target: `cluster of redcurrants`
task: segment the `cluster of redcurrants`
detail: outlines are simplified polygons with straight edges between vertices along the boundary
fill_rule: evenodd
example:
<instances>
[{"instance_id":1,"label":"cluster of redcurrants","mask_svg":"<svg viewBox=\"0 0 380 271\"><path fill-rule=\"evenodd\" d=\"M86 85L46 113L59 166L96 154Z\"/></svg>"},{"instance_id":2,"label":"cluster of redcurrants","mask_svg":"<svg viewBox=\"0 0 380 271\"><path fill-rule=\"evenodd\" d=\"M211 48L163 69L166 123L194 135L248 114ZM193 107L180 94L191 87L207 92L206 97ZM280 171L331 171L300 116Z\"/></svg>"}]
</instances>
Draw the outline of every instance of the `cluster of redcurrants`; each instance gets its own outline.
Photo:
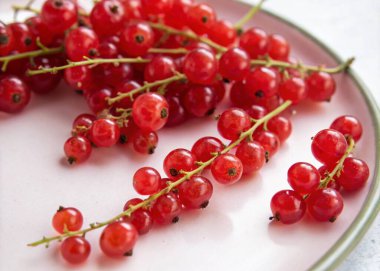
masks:
<instances>
[{"instance_id":1,"label":"cluster of redcurrants","mask_svg":"<svg viewBox=\"0 0 380 271\"><path fill-rule=\"evenodd\" d=\"M307 210L311 217L318 221L327 221L334 222L341 213L344 205L342 196L340 190L351 192L363 188L369 177L369 169L365 161L354 157L350 156L355 143L361 138L362 132L362 127L359 121L355 117L346 115L338 118L331 124L330 129L326 129L319 132L313 139L311 146L312 152L315 158L323 164L319 169L308 163L304 162L296 163L289 168L288 173L288 181L293 190L283 190L276 193L271 200L271 207L273 215L272 219L282 222L284 224L292 224L297 222L302 219Z\"/></svg>"}]
</instances>

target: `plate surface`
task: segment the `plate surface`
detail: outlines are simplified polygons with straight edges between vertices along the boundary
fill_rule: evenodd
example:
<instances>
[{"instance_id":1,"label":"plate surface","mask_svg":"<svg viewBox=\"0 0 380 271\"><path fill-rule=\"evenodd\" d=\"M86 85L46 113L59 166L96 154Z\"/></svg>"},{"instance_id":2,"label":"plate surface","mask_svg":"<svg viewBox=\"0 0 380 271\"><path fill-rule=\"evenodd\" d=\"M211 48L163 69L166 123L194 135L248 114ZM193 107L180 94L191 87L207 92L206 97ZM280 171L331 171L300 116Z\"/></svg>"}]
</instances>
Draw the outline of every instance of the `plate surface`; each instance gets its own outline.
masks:
<instances>
[{"instance_id":1,"label":"plate surface","mask_svg":"<svg viewBox=\"0 0 380 271\"><path fill-rule=\"evenodd\" d=\"M87 263L74 269L79 270L224 270L305 270L321 258L341 237L358 215L370 191L370 182L361 192L351 195L345 193L345 210L335 223L319 224L305 218L301 223L288 227L268 223L270 197L277 191L288 188L286 177L287 168L295 162L302 161L316 163L310 152L310 137L320 130L327 127L337 117L343 114L353 114L361 120L366 131L354 154L366 160L370 167L372 182L376 169L376 147L378 143L376 132L378 123L357 82L348 75L336 75L338 90L331 103L321 104L308 103L297 107L297 114L292 117L295 132L278 153L261 172L229 187L215 185L215 193L209 207L205 210L185 213L176 225L154 229L149 235L141 237L135 248L134 257L123 260L110 260L101 255L97 243L99 232L88 234L93 250ZM0 270L67 270L68 266L60 257L56 245L52 244L48 251L43 248L26 248L26 243L54 233L50 226L51 216L59 205L77 207L84 213L86 223L105 220L119 212L126 200L135 196L131 183L133 172L143 165L154 166L162 172L162 160L169 151L178 147L190 148L195 140L206 135L217 136L216 123L211 119L195 120L175 129L166 129L159 133L160 141L156 154L149 157L137 156L128 148L117 148L96 150L88 163L72 168L65 166L62 157L62 145L69 134L71 122L76 115L83 112L84 102L63 86L56 93L48 97L35 97L25 113L17 116L0 115L1 128L0 175ZM281 20L268 14L260 12L250 24L262 27L270 33L282 33L292 44L292 55L310 64L337 65L336 58L314 40ZM219 16L236 22L247 9L246 5L226 0L209 1L218 11ZM10 18L10 14L1 13L0 18ZM379 187L372 186L377 195ZM349 234L354 238L358 231ZM368 217L362 212L364 222Z\"/></svg>"}]
</instances>

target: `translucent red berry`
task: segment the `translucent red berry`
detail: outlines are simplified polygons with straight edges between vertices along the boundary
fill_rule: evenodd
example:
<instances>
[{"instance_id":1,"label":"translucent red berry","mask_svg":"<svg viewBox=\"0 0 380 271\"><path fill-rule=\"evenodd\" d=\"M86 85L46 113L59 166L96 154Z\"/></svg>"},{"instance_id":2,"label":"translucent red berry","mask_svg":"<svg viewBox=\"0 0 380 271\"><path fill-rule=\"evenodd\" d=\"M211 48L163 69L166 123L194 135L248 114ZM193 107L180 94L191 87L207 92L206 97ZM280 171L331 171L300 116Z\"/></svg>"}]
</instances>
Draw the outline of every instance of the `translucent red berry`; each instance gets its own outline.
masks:
<instances>
[{"instance_id":1,"label":"translucent red berry","mask_svg":"<svg viewBox=\"0 0 380 271\"><path fill-rule=\"evenodd\" d=\"M342 196L339 192L331 188L322 188L324 189L319 189L310 194L307 200L307 205L309 214L315 219L322 222L328 222L326 221L334 222L341 213L343 209L344 205Z\"/></svg>"},{"instance_id":2,"label":"translucent red berry","mask_svg":"<svg viewBox=\"0 0 380 271\"><path fill-rule=\"evenodd\" d=\"M223 144L218 138L212 137L203 137L196 141L191 150L191 151L194 155L197 161L205 162L209 160L216 154L220 152L224 149L224 145Z\"/></svg>"},{"instance_id":3,"label":"translucent red berry","mask_svg":"<svg viewBox=\"0 0 380 271\"><path fill-rule=\"evenodd\" d=\"M182 209L180 201L177 196L173 193L168 193L170 194L165 194L158 198L155 202L151 208L151 211L152 217L155 223L160 224L167 224L174 223L178 222L180 213Z\"/></svg>"},{"instance_id":4,"label":"translucent red berry","mask_svg":"<svg viewBox=\"0 0 380 271\"><path fill-rule=\"evenodd\" d=\"M245 141L240 144L236 150L236 151L235 155L239 158L243 165L243 173L245 174L249 174L257 171L261 169L264 165L266 161L265 151L263 147L258 143L254 141L251 142Z\"/></svg>"},{"instance_id":5,"label":"translucent red berry","mask_svg":"<svg viewBox=\"0 0 380 271\"><path fill-rule=\"evenodd\" d=\"M153 31L150 26L144 23L137 23L135 24L131 24L126 27L122 32L120 36L120 47L124 53L131 57L144 56L153 45L154 41L154 35Z\"/></svg>"},{"instance_id":6,"label":"translucent red berry","mask_svg":"<svg viewBox=\"0 0 380 271\"><path fill-rule=\"evenodd\" d=\"M115 0L104 0L96 3L93 7L90 14L90 18L91 24L95 32L100 36L109 36L118 33L122 28L124 24L124 18L125 14L123 5L122 5L121 1Z\"/></svg>"},{"instance_id":7,"label":"translucent red berry","mask_svg":"<svg viewBox=\"0 0 380 271\"><path fill-rule=\"evenodd\" d=\"M89 256L91 251L91 247L89 242L83 237L79 236L72 236L67 238L62 242L60 250L61 254L64 259L71 264L79 264L85 262Z\"/></svg>"},{"instance_id":8,"label":"translucent red berry","mask_svg":"<svg viewBox=\"0 0 380 271\"><path fill-rule=\"evenodd\" d=\"M0 110L9 113L17 113L21 111L26 107L30 100L31 95L30 90L26 84L22 80L15 76L6 76L2 78L0 76Z\"/></svg>"},{"instance_id":9,"label":"translucent red berry","mask_svg":"<svg viewBox=\"0 0 380 271\"><path fill-rule=\"evenodd\" d=\"M68 0L47 0L43 5L41 11L41 16L42 20L48 27L51 31L58 34L62 33L68 29L77 22L77 5L74 1Z\"/></svg>"},{"instance_id":10,"label":"translucent red berry","mask_svg":"<svg viewBox=\"0 0 380 271\"><path fill-rule=\"evenodd\" d=\"M137 193L141 194L142 195L151 195L159 191L160 187L160 183L161 177L157 170L153 168L149 167L143 167L136 171L133 177L133 186Z\"/></svg>"},{"instance_id":11,"label":"translucent red berry","mask_svg":"<svg viewBox=\"0 0 380 271\"><path fill-rule=\"evenodd\" d=\"M123 217L124 221L131 223L136 229L140 235L141 235L145 234L149 232L153 225L153 220L150 211L144 208L141 208L136 210L128 217ZM142 200L137 198L135 198L128 201L127 202L124 207L124 211L125 211L131 207L129 206L136 205L142 202Z\"/></svg>"},{"instance_id":12,"label":"translucent red berry","mask_svg":"<svg viewBox=\"0 0 380 271\"><path fill-rule=\"evenodd\" d=\"M78 27L77 29L71 30L65 39L65 51L69 59L73 61L79 61L84 60L85 57L93 58L98 55L98 51L99 41L97 36L94 31L88 28L84 27Z\"/></svg>"},{"instance_id":13,"label":"translucent red berry","mask_svg":"<svg viewBox=\"0 0 380 271\"><path fill-rule=\"evenodd\" d=\"M110 147L114 145L119 141L120 135L120 129L116 123L112 120L106 119L99 119L95 121L94 122L89 131L89 135L91 140L96 146L101 147Z\"/></svg>"},{"instance_id":14,"label":"translucent red berry","mask_svg":"<svg viewBox=\"0 0 380 271\"><path fill-rule=\"evenodd\" d=\"M330 74L323 72L315 72L311 74L306 78L306 81L308 96L311 100L319 102L328 101L330 101L336 89L336 84L334 79Z\"/></svg>"},{"instance_id":15,"label":"translucent red berry","mask_svg":"<svg viewBox=\"0 0 380 271\"><path fill-rule=\"evenodd\" d=\"M259 28L255 27L251 28L250 28L243 33L240 38L239 45L249 54L252 59L257 59L258 57L266 54L268 45L268 37L267 33L263 30Z\"/></svg>"},{"instance_id":16,"label":"translucent red berry","mask_svg":"<svg viewBox=\"0 0 380 271\"><path fill-rule=\"evenodd\" d=\"M341 169L340 176L336 178L337 183L347 191L355 191L363 188L367 181L369 177L369 168L366 162L360 159L349 157L344 160L342 171Z\"/></svg>"},{"instance_id":17,"label":"translucent red berry","mask_svg":"<svg viewBox=\"0 0 380 271\"><path fill-rule=\"evenodd\" d=\"M196 157L189 151L185 149L176 149L172 151L166 156L166 157L163 164L164 170L167 176L171 179L176 180L182 177L184 175L179 171L181 171L189 172L196 168L195 167Z\"/></svg>"},{"instance_id":18,"label":"translucent red berry","mask_svg":"<svg viewBox=\"0 0 380 271\"><path fill-rule=\"evenodd\" d=\"M278 192L272 197L270 206L272 211L273 217L276 221L279 221L284 224L292 224L297 222L302 219L305 213L306 209L306 205L304 199L300 195L295 192L291 190L283 190Z\"/></svg>"},{"instance_id":19,"label":"translucent red berry","mask_svg":"<svg viewBox=\"0 0 380 271\"><path fill-rule=\"evenodd\" d=\"M64 146L64 150L69 163L72 164L77 163L81 163L85 161L90 157L92 150L91 143L86 137L80 136L70 137L65 143Z\"/></svg>"},{"instance_id":20,"label":"translucent red berry","mask_svg":"<svg viewBox=\"0 0 380 271\"><path fill-rule=\"evenodd\" d=\"M213 187L211 182L207 178L200 176L193 176L188 180L181 184L178 188L178 196L181 202L185 208L192 209L206 208L212 195L213 191Z\"/></svg>"},{"instance_id":21,"label":"translucent red berry","mask_svg":"<svg viewBox=\"0 0 380 271\"><path fill-rule=\"evenodd\" d=\"M251 127L251 121L249 116L244 110L236 108L230 108L223 112L218 121L218 130L221 135L226 139L235 140L239 137L241 133L247 130Z\"/></svg>"},{"instance_id":22,"label":"translucent red berry","mask_svg":"<svg viewBox=\"0 0 380 271\"><path fill-rule=\"evenodd\" d=\"M244 79L248 75L250 68L250 59L247 53L241 48L236 47L230 49L223 54L219 62L219 72L223 78L234 81L240 81Z\"/></svg>"},{"instance_id":23,"label":"translucent red berry","mask_svg":"<svg viewBox=\"0 0 380 271\"><path fill-rule=\"evenodd\" d=\"M311 193L317 189L321 181L321 177L318 170L312 165L308 163L303 162L299 162L294 164L289 168L288 173L288 181L291 187L298 193L302 195Z\"/></svg>"},{"instance_id":24,"label":"translucent red berry","mask_svg":"<svg viewBox=\"0 0 380 271\"><path fill-rule=\"evenodd\" d=\"M359 141L362 135L363 129L361 124L359 120L353 116L349 115L344 115L334 120L329 129L333 129L338 131L347 137L347 136L351 136L356 142Z\"/></svg>"},{"instance_id":25,"label":"translucent red berry","mask_svg":"<svg viewBox=\"0 0 380 271\"><path fill-rule=\"evenodd\" d=\"M187 54L185 58L183 66L183 72L186 76L189 81L193 83L205 85L211 84L214 80L217 74L218 70L218 63L215 56L211 51L204 49L196 49Z\"/></svg>"},{"instance_id":26,"label":"translucent red berry","mask_svg":"<svg viewBox=\"0 0 380 271\"><path fill-rule=\"evenodd\" d=\"M243 165L239 158L234 155L230 154L222 154L215 159L211 165L211 170L212 174L216 181L222 184L232 184L240 180L243 172Z\"/></svg>"},{"instance_id":27,"label":"translucent red berry","mask_svg":"<svg viewBox=\"0 0 380 271\"><path fill-rule=\"evenodd\" d=\"M52 219L52 224L54 228L57 232L61 234L65 232L66 231L76 231L80 230L83 224L83 217L81 213L78 209L71 207L63 208L65 207L60 207L56 213L54 215Z\"/></svg>"}]
</instances>

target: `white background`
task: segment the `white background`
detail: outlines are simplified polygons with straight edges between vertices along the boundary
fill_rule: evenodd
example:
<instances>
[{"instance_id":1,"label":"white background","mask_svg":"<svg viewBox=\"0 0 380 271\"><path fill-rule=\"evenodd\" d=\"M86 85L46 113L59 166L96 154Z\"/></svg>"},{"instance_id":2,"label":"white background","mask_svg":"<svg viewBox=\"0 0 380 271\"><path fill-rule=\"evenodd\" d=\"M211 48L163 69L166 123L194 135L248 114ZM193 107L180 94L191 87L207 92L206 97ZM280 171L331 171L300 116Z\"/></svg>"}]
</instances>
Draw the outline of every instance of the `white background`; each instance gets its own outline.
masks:
<instances>
[{"instance_id":1,"label":"white background","mask_svg":"<svg viewBox=\"0 0 380 271\"><path fill-rule=\"evenodd\" d=\"M353 67L369 88L377 101L380 105L380 0L312 0L289 0L283 1L277 0L268 0L264 6L270 10L286 17L303 27L321 40L344 58L355 56L356 60ZM341 266L339 270L379 270L380 262L380 218L379 215L370 230L358 246L345 261ZM246 2L257 3L257 1L248 1Z\"/></svg>"}]
</instances>

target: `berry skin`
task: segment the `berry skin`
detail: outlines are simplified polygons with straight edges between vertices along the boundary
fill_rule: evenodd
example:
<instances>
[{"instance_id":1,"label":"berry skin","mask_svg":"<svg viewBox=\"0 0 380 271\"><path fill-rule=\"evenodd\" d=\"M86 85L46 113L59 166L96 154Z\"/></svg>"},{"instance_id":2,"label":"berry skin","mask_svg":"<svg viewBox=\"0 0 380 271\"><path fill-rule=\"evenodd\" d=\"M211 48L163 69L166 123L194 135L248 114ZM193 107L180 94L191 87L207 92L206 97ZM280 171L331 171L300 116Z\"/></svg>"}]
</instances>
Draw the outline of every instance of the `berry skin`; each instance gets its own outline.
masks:
<instances>
[{"instance_id":1,"label":"berry skin","mask_svg":"<svg viewBox=\"0 0 380 271\"><path fill-rule=\"evenodd\" d=\"M219 156L215 159L211 165L211 170L212 174L216 181L222 184L232 184L240 180L243 172L243 165L239 158L234 155L230 154L224 154Z\"/></svg>"},{"instance_id":2,"label":"berry skin","mask_svg":"<svg viewBox=\"0 0 380 271\"><path fill-rule=\"evenodd\" d=\"M162 128L166 123L168 119L169 109L168 103L164 97L156 93L146 93L139 96L135 101L132 108L133 112L133 119L136 125L141 129L145 131L156 131Z\"/></svg>"},{"instance_id":3,"label":"berry skin","mask_svg":"<svg viewBox=\"0 0 380 271\"><path fill-rule=\"evenodd\" d=\"M218 70L218 63L214 54L210 51L206 49L195 49L188 53L184 60L183 67L183 72L186 76L189 81L196 84L207 85L211 84L214 80L217 74Z\"/></svg>"},{"instance_id":4,"label":"berry skin","mask_svg":"<svg viewBox=\"0 0 380 271\"><path fill-rule=\"evenodd\" d=\"M310 194L307 199L307 203L308 211L311 216L318 221L325 222L329 221L333 223L342 211L344 206L343 199L339 192L331 188L322 188L324 189L319 189Z\"/></svg>"},{"instance_id":5,"label":"berry skin","mask_svg":"<svg viewBox=\"0 0 380 271\"><path fill-rule=\"evenodd\" d=\"M62 242L60 250L61 254L64 259L71 264L78 264L82 263L87 260L89 256L91 251L91 247L89 242L83 237L77 236L72 236L67 238Z\"/></svg>"},{"instance_id":6,"label":"berry skin","mask_svg":"<svg viewBox=\"0 0 380 271\"><path fill-rule=\"evenodd\" d=\"M257 67L250 72L247 76L245 85L244 90L246 94L251 100L260 99L265 99L269 98L273 96L277 93L278 89L278 81L276 73L272 70L268 68L264 67Z\"/></svg>"},{"instance_id":7,"label":"berry skin","mask_svg":"<svg viewBox=\"0 0 380 271\"><path fill-rule=\"evenodd\" d=\"M163 164L164 170L166 174L169 178L173 180L178 180L184 175L179 172L182 170L187 172L191 171L196 168L195 167L196 158L195 157L191 152L185 149L176 149L172 151L166 156L166 157Z\"/></svg>"},{"instance_id":8,"label":"berry skin","mask_svg":"<svg viewBox=\"0 0 380 271\"><path fill-rule=\"evenodd\" d=\"M73 61L80 61L84 60L84 57L88 57L93 58L98 54L99 41L97 36L94 31L88 28L84 27L79 27L69 32L70 33L66 36L65 43L65 51L69 59Z\"/></svg>"},{"instance_id":9,"label":"berry skin","mask_svg":"<svg viewBox=\"0 0 380 271\"><path fill-rule=\"evenodd\" d=\"M173 0L172 6L171 6L170 10L166 13L165 20L165 24L171 26L175 28L180 29L186 26L187 22L187 13L193 2L193 0Z\"/></svg>"},{"instance_id":10,"label":"berry skin","mask_svg":"<svg viewBox=\"0 0 380 271\"><path fill-rule=\"evenodd\" d=\"M267 126L268 130L273 133L277 135L280 140L281 144L282 143L287 139L288 139L292 131L292 125L289 119L285 117L281 116L275 116L268 121Z\"/></svg>"},{"instance_id":11,"label":"berry skin","mask_svg":"<svg viewBox=\"0 0 380 271\"><path fill-rule=\"evenodd\" d=\"M206 208L212 195L213 191L213 187L211 182L207 178L200 176L193 176L188 180L181 184L178 188L178 196L181 202L185 208L189 209L193 209Z\"/></svg>"},{"instance_id":12,"label":"berry skin","mask_svg":"<svg viewBox=\"0 0 380 271\"><path fill-rule=\"evenodd\" d=\"M43 5L41 11L41 16L42 20L48 27L52 32L56 34L60 34L67 30L76 23L78 18L77 13L77 4L70 0L47 0Z\"/></svg>"},{"instance_id":13,"label":"berry skin","mask_svg":"<svg viewBox=\"0 0 380 271\"><path fill-rule=\"evenodd\" d=\"M306 210L306 206L305 202L301 196L292 190L283 190L278 192L272 197L270 206L272 211L273 217L276 221L279 221L284 224L293 224L299 221L304 215Z\"/></svg>"},{"instance_id":14,"label":"berry skin","mask_svg":"<svg viewBox=\"0 0 380 271\"><path fill-rule=\"evenodd\" d=\"M279 94L283 100L291 100L294 105L298 104L307 98L307 93L305 81L301 78L297 77L292 77L282 82L279 86Z\"/></svg>"},{"instance_id":15,"label":"berry skin","mask_svg":"<svg viewBox=\"0 0 380 271\"><path fill-rule=\"evenodd\" d=\"M244 141L238 147L235 155L239 158L243 165L243 174L250 174L259 170L263 167L266 161L265 152L264 148L258 143L254 141L250 142Z\"/></svg>"},{"instance_id":16,"label":"berry skin","mask_svg":"<svg viewBox=\"0 0 380 271\"><path fill-rule=\"evenodd\" d=\"M153 154L157 146L158 142L158 136L156 132L147 132L139 131L134 134L133 139L133 146L135 151L142 154Z\"/></svg>"},{"instance_id":17,"label":"berry skin","mask_svg":"<svg viewBox=\"0 0 380 271\"><path fill-rule=\"evenodd\" d=\"M79 136L75 136L77 137L72 137L67 140L64 145L64 150L69 163L72 164L77 163L81 163L85 161L90 157L92 150L91 144L89 140L85 137Z\"/></svg>"},{"instance_id":18,"label":"berry skin","mask_svg":"<svg viewBox=\"0 0 380 271\"><path fill-rule=\"evenodd\" d=\"M214 22L208 32L208 37L209 35L210 39L219 44L223 46L228 47L234 44L237 38L237 34L236 30L232 24L228 21L224 20L219 20Z\"/></svg>"},{"instance_id":19,"label":"berry skin","mask_svg":"<svg viewBox=\"0 0 380 271\"><path fill-rule=\"evenodd\" d=\"M149 232L153 225L153 220L150 211L144 208L140 208L132 213L129 217L123 217L124 221L131 223L135 227L139 234L140 236ZM128 201L127 202L124 207L124 211L125 211L130 208L131 205L136 205L142 202L142 200L138 198L135 198Z\"/></svg>"},{"instance_id":20,"label":"berry skin","mask_svg":"<svg viewBox=\"0 0 380 271\"><path fill-rule=\"evenodd\" d=\"M277 135L271 132L262 130L264 131L259 131L255 133L254 133L253 137L254 141L256 141L262 145L266 153L265 154L267 160L273 156L278 150L281 143Z\"/></svg>"},{"instance_id":21,"label":"berry skin","mask_svg":"<svg viewBox=\"0 0 380 271\"><path fill-rule=\"evenodd\" d=\"M217 153L223 151L224 147L223 143L217 138L213 137L203 137L196 141L192 148L191 152L193 153L196 159L196 161L205 162L209 160L213 157L213 153Z\"/></svg>"},{"instance_id":22,"label":"berry skin","mask_svg":"<svg viewBox=\"0 0 380 271\"><path fill-rule=\"evenodd\" d=\"M258 57L266 54L268 45L268 37L267 33L263 30L259 28L254 27L247 30L242 34L240 38L239 45L242 48L249 54L252 59L257 59Z\"/></svg>"},{"instance_id":23,"label":"berry skin","mask_svg":"<svg viewBox=\"0 0 380 271\"><path fill-rule=\"evenodd\" d=\"M9 26L5 25L1 20L0 23L0 56L5 56L9 54L14 48L14 36Z\"/></svg>"},{"instance_id":24,"label":"berry skin","mask_svg":"<svg viewBox=\"0 0 380 271\"><path fill-rule=\"evenodd\" d=\"M363 188L369 177L369 169L367 163L362 160L355 158L349 157L345 159L343 164L343 168L338 178L337 179L337 183L347 191L355 191Z\"/></svg>"},{"instance_id":25,"label":"berry skin","mask_svg":"<svg viewBox=\"0 0 380 271\"><path fill-rule=\"evenodd\" d=\"M142 9L145 15L152 16L163 15L169 12L173 4L173 0L141 0L141 3Z\"/></svg>"},{"instance_id":26,"label":"berry skin","mask_svg":"<svg viewBox=\"0 0 380 271\"><path fill-rule=\"evenodd\" d=\"M49 29L47 25L42 21L41 16L37 15L39 16L34 16L27 19L25 22L33 35L36 37L39 37L41 43L44 45L49 47L54 42L55 36Z\"/></svg>"},{"instance_id":27,"label":"berry skin","mask_svg":"<svg viewBox=\"0 0 380 271\"><path fill-rule=\"evenodd\" d=\"M229 97L232 104L237 107L244 108L249 107L251 104L251 100L247 92L243 89L245 89L245 82L243 81L239 82L233 82L230 91L230 95Z\"/></svg>"},{"instance_id":28,"label":"berry skin","mask_svg":"<svg viewBox=\"0 0 380 271\"><path fill-rule=\"evenodd\" d=\"M153 45L154 43L154 33L150 26L144 23L137 23L135 24L131 24L126 27L122 32L120 36L120 47L122 51L129 56L132 57L144 56Z\"/></svg>"},{"instance_id":29,"label":"berry skin","mask_svg":"<svg viewBox=\"0 0 380 271\"><path fill-rule=\"evenodd\" d=\"M158 198L153 205L151 209L151 211L152 217L155 223L160 224L167 224L174 223L178 222L180 213L182 209L181 204L177 196L173 193L168 193L170 194L165 194Z\"/></svg>"},{"instance_id":30,"label":"berry skin","mask_svg":"<svg viewBox=\"0 0 380 271\"><path fill-rule=\"evenodd\" d=\"M23 23L12 23L8 25L13 34L14 40L14 48L12 48L20 53L36 50L37 48L35 41L35 37L32 32L29 28L27 24Z\"/></svg>"},{"instance_id":31,"label":"berry skin","mask_svg":"<svg viewBox=\"0 0 380 271\"><path fill-rule=\"evenodd\" d=\"M251 121L249 116L244 110L236 108L230 108L223 112L218 121L218 130L221 135L225 138L230 140L234 140L238 139L241 133L247 130L251 127Z\"/></svg>"},{"instance_id":32,"label":"berry skin","mask_svg":"<svg viewBox=\"0 0 380 271\"><path fill-rule=\"evenodd\" d=\"M75 135L83 136L87 135L88 130L92 125L95 120L96 120L96 116L89 114L81 114L77 116L73 122L72 127L72 134Z\"/></svg>"},{"instance_id":33,"label":"berry skin","mask_svg":"<svg viewBox=\"0 0 380 271\"><path fill-rule=\"evenodd\" d=\"M183 104L187 112L196 117L202 117L210 115L214 113L216 105L216 94L215 90L211 87L198 85L192 85L187 91L183 99Z\"/></svg>"},{"instance_id":34,"label":"berry skin","mask_svg":"<svg viewBox=\"0 0 380 271\"><path fill-rule=\"evenodd\" d=\"M120 129L116 123L112 120L106 119L99 119L95 121L94 122L89 131L89 135L91 140L96 146L101 147L110 147L114 145L119 141L120 135Z\"/></svg>"},{"instance_id":35,"label":"berry skin","mask_svg":"<svg viewBox=\"0 0 380 271\"><path fill-rule=\"evenodd\" d=\"M293 164L288 171L288 181L290 185L298 194L303 195L308 194L316 190L320 183L321 177L318 170L312 165L308 163L302 162Z\"/></svg>"},{"instance_id":36,"label":"berry skin","mask_svg":"<svg viewBox=\"0 0 380 271\"><path fill-rule=\"evenodd\" d=\"M249 107L246 110L250 117L256 120L263 118L268 112L267 111L264 107L257 105L253 105Z\"/></svg>"},{"instance_id":37,"label":"berry skin","mask_svg":"<svg viewBox=\"0 0 380 271\"><path fill-rule=\"evenodd\" d=\"M17 113L21 111L26 107L30 100L31 95L30 90L26 84L22 80L15 76L6 76L2 78L0 76L0 110L9 113Z\"/></svg>"},{"instance_id":38,"label":"berry skin","mask_svg":"<svg viewBox=\"0 0 380 271\"><path fill-rule=\"evenodd\" d=\"M70 68L64 70L64 78L67 84L74 89L78 89L82 90L87 88L92 85L90 84L93 82L92 73L92 69L91 69L87 66L79 66Z\"/></svg>"},{"instance_id":39,"label":"berry skin","mask_svg":"<svg viewBox=\"0 0 380 271\"><path fill-rule=\"evenodd\" d=\"M117 33L122 29L124 22L124 17L125 15L124 8L120 1L116 0L104 0L96 3L93 7L90 14L90 18L91 24L95 32L100 36L109 36Z\"/></svg>"},{"instance_id":40,"label":"berry skin","mask_svg":"<svg viewBox=\"0 0 380 271\"><path fill-rule=\"evenodd\" d=\"M115 257L113 258L131 255L132 250L138 238L138 233L136 229L132 224L125 222L120 221L116 221L108 225L103 231L100 238L100 247L104 254L110 257Z\"/></svg>"},{"instance_id":41,"label":"berry skin","mask_svg":"<svg viewBox=\"0 0 380 271\"><path fill-rule=\"evenodd\" d=\"M177 126L181 124L186 121L187 117L186 112L181 101L179 97L173 96L168 96L167 99L169 106L169 112L170 112L166 126L169 127Z\"/></svg>"},{"instance_id":42,"label":"berry skin","mask_svg":"<svg viewBox=\"0 0 380 271\"><path fill-rule=\"evenodd\" d=\"M235 47L230 49L223 54L219 62L219 72L223 78L233 81L240 81L244 79L248 75L250 68L250 59L247 53L243 49Z\"/></svg>"},{"instance_id":43,"label":"berry skin","mask_svg":"<svg viewBox=\"0 0 380 271\"><path fill-rule=\"evenodd\" d=\"M141 194L142 195L151 195L159 191L160 187L160 183L161 177L157 170L153 168L147 167L143 167L136 171L136 172L133 177L133 186L137 193Z\"/></svg>"},{"instance_id":44,"label":"berry skin","mask_svg":"<svg viewBox=\"0 0 380 271\"><path fill-rule=\"evenodd\" d=\"M315 72L311 74L306 78L306 83L307 87L308 97L312 100L317 102L330 101L332 96L335 92L336 88L336 84L334 79L330 74L323 72Z\"/></svg>"},{"instance_id":45,"label":"berry skin","mask_svg":"<svg viewBox=\"0 0 380 271\"><path fill-rule=\"evenodd\" d=\"M176 70L174 62L172 58L164 56L154 56L152 60L146 65L144 73L144 77L145 81L150 82L152 82L165 79L170 77L174 75L174 71Z\"/></svg>"},{"instance_id":46,"label":"berry skin","mask_svg":"<svg viewBox=\"0 0 380 271\"><path fill-rule=\"evenodd\" d=\"M216 15L214 9L208 5L207 4L199 3L200 4L195 4L191 6L187 14L187 19L188 25L192 30L198 34L203 34L207 33L213 24L216 20Z\"/></svg>"},{"instance_id":47,"label":"berry skin","mask_svg":"<svg viewBox=\"0 0 380 271\"><path fill-rule=\"evenodd\" d=\"M76 231L80 230L83 224L83 217L81 213L78 209L71 207L66 208L60 207L59 209L54 215L52 219L52 224L54 228L58 233L62 234L66 231Z\"/></svg>"},{"instance_id":48,"label":"berry skin","mask_svg":"<svg viewBox=\"0 0 380 271\"><path fill-rule=\"evenodd\" d=\"M112 97L112 90L109 88L104 87L92 93L88 96L87 101L89 107L94 113L98 113L108 108L109 106L107 99Z\"/></svg>"},{"instance_id":49,"label":"berry skin","mask_svg":"<svg viewBox=\"0 0 380 271\"><path fill-rule=\"evenodd\" d=\"M118 93L128 93L135 89L139 88L142 86L140 84L135 81L128 81L120 85L116 88L114 90L113 96L117 96ZM132 107L133 103L133 102L130 97L127 97L119 101L112 105L116 108L122 108L127 109Z\"/></svg>"},{"instance_id":50,"label":"berry skin","mask_svg":"<svg viewBox=\"0 0 380 271\"><path fill-rule=\"evenodd\" d=\"M284 37L280 35L276 34L269 36L268 41L268 53L271 58L276 60L287 61L290 51L290 47L288 43Z\"/></svg>"},{"instance_id":51,"label":"berry skin","mask_svg":"<svg viewBox=\"0 0 380 271\"><path fill-rule=\"evenodd\" d=\"M351 136L354 140L356 143L360 140L363 131L362 126L359 120L353 116L348 115L344 115L344 116L339 117L331 124L330 129L333 129L338 131L347 137L347 136Z\"/></svg>"},{"instance_id":52,"label":"berry skin","mask_svg":"<svg viewBox=\"0 0 380 271\"><path fill-rule=\"evenodd\" d=\"M330 167L335 165L335 164L344 154L347 148L347 143L344 135L339 132L335 130L330 129L326 129L319 132L313 139L311 146L312 152L315 158L322 163Z\"/></svg>"}]
</instances>

